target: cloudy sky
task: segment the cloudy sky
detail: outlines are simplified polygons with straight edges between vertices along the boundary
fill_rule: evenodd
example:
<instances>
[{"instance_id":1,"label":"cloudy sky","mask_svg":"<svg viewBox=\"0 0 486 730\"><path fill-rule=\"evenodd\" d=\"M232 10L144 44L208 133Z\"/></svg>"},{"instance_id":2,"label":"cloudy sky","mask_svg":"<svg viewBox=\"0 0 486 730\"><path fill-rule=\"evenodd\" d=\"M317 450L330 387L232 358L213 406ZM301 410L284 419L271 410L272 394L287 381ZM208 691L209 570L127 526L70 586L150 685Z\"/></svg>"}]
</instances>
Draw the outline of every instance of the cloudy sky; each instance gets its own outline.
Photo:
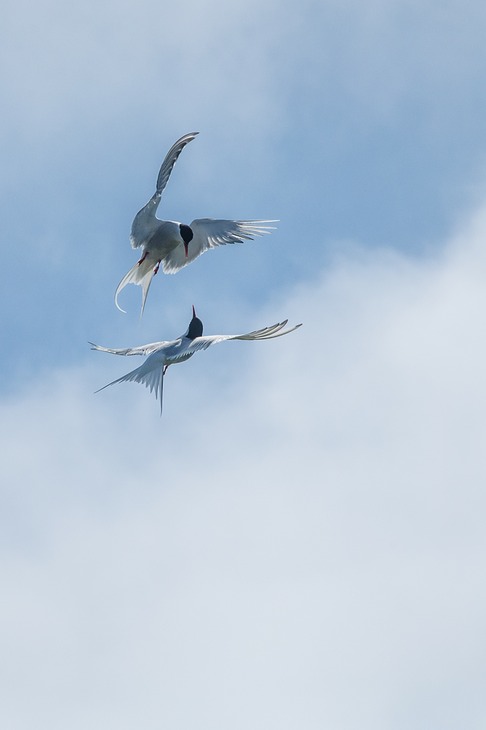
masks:
<instances>
[{"instance_id":1,"label":"cloudy sky","mask_svg":"<svg viewBox=\"0 0 486 730\"><path fill-rule=\"evenodd\" d=\"M0 50L0 154L2 277L0 600L0 726L10 730L203 729L212 730L436 730L486 727L485 443L486 181L486 8L477 0L349 0L161 2L100 0L71 6L56 0L18 1L3 8ZM114 287L137 258L127 240L133 215L151 195L161 159L178 136L197 129L201 135L181 153L158 214L188 223L195 217L276 218L281 221L272 236L208 253L178 275L155 278L142 322L138 287L123 290L124 316L113 305ZM167 374L163 419L154 398L142 387L125 383L94 395L93 391L132 368L134 362L89 351L87 340L119 348L177 336L186 329L194 303L208 333L245 332L287 318L305 325L287 338L264 343L231 342L201 354Z\"/></svg>"}]
</instances>

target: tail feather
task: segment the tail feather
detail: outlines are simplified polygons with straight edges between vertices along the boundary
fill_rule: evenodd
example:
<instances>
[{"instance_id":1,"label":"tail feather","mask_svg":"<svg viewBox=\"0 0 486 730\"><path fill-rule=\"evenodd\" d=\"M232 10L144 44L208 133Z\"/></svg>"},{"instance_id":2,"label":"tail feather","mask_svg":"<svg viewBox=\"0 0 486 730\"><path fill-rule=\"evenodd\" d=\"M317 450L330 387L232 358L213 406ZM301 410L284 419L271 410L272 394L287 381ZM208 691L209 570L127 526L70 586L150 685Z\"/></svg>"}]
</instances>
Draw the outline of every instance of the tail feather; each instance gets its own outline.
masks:
<instances>
[{"instance_id":1,"label":"tail feather","mask_svg":"<svg viewBox=\"0 0 486 730\"><path fill-rule=\"evenodd\" d=\"M153 261L145 260L140 263L136 263L123 278L120 282L115 293L115 304L118 309L125 313L127 312L118 305L118 297L121 291L129 284L134 284L142 287L142 298L141 317L144 310L146 300L152 279L154 275L154 265Z\"/></svg>"},{"instance_id":2,"label":"tail feather","mask_svg":"<svg viewBox=\"0 0 486 730\"><path fill-rule=\"evenodd\" d=\"M94 392L97 393L110 386L118 383L127 382L136 382L144 385L149 388L150 392L154 392L155 397L160 400L161 415L162 415L163 397L163 386L164 370L162 364L158 367L147 370L146 363L123 376L109 383Z\"/></svg>"}]
</instances>

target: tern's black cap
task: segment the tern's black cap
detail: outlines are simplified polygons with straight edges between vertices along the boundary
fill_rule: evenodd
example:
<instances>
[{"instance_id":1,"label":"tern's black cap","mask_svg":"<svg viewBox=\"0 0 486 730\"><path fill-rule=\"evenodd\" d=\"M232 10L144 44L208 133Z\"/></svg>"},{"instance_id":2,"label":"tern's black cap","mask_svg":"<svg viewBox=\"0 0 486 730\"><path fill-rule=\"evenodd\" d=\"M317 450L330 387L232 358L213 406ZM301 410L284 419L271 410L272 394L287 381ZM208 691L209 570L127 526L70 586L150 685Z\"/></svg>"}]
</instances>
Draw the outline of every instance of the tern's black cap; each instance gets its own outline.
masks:
<instances>
[{"instance_id":1,"label":"tern's black cap","mask_svg":"<svg viewBox=\"0 0 486 730\"><path fill-rule=\"evenodd\" d=\"M203 332L203 323L196 315L195 309L193 304L192 310L193 308L193 317L191 321L186 335L189 339L193 340L198 337L202 336Z\"/></svg>"}]
</instances>

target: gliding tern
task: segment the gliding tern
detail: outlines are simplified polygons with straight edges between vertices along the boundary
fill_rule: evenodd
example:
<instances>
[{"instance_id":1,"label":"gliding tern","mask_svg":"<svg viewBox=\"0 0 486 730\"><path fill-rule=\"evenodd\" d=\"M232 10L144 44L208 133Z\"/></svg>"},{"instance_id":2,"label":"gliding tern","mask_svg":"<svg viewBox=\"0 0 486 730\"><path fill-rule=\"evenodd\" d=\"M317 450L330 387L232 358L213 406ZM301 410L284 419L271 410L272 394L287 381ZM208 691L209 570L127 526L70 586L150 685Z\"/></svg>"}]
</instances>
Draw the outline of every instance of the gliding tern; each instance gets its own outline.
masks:
<instances>
[{"instance_id":1,"label":"gliding tern","mask_svg":"<svg viewBox=\"0 0 486 730\"><path fill-rule=\"evenodd\" d=\"M203 218L194 220L188 225L174 221L159 220L155 215L162 195L178 157L185 146L195 138L198 132L194 132L185 135L175 142L166 155L158 174L155 193L135 217L132 224L130 239L132 249L141 248L141 256L139 260L122 279L115 292L115 305L123 312L118 303L118 295L127 284L133 283L142 287L142 315L152 279L162 263L164 273L170 274L175 273L206 251L221 245L233 243L242 243L246 239L267 234L275 227L267 224L278 222L274 220L234 220Z\"/></svg>"},{"instance_id":2,"label":"gliding tern","mask_svg":"<svg viewBox=\"0 0 486 730\"><path fill-rule=\"evenodd\" d=\"M288 320L246 334L234 335L219 335L203 336L203 322L196 316L194 305L192 309L193 315L186 332L177 339L170 341L163 341L132 348L120 349L107 348L90 342L91 349L123 356L139 355L148 356L141 366L100 388L97 392L116 383L132 381L143 384L155 393L155 397L160 399L161 415L162 411L163 379L168 367L187 360L198 351L206 349L210 346L228 340L267 340L285 335L299 328L301 323L282 332Z\"/></svg>"}]
</instances>

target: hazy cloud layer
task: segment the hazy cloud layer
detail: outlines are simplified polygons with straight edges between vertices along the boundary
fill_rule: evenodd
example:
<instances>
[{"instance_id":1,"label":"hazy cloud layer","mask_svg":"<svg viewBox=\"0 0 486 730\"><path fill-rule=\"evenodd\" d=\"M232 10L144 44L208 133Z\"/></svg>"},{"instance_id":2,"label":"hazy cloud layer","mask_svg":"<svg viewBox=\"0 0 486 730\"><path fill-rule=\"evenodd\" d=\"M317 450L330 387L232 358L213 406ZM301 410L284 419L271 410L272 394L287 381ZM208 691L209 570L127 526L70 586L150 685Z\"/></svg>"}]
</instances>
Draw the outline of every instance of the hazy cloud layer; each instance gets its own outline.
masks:
<instances>
[{"instance_id":1,"label":"hazy cloud layer","mask_svg":"<svg viewBox=\"0 0 486 730\"><path fill-rule=\"evenodd\" d=\"M420 259L348 244L327 268L247 324L259 326L287 314L304 322L301 331L272 343L221 345L168 372L164 419L145 388L119 385L94 397L91 390L123 371L127 361L94 353L89 365L42 376L19 398L3 403L1 436L5 454L3 523L2 684L8 689L0 711L2 726L19 728L187 728L363 728L378 729L484 727L484 661L486 593L484 586L485 433L484 346L483 339L486 213L482 209L434 256Z\"/></svg>"}]
</instances>

